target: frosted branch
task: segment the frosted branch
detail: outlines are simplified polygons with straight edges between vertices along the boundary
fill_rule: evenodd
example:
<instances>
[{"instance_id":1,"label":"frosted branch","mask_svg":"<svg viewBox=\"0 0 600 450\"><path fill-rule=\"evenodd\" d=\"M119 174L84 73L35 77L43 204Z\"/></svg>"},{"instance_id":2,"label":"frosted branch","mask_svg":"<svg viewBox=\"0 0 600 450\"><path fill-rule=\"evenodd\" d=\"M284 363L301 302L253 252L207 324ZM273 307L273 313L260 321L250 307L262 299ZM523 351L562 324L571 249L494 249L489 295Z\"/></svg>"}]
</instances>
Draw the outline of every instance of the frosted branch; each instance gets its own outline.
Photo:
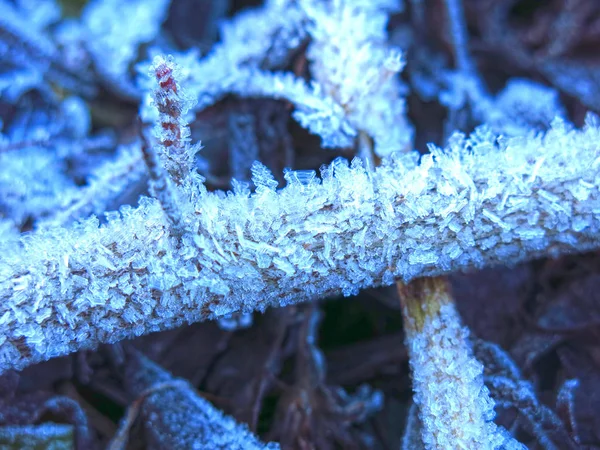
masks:
<instances>
[{"instance_id":1,"label":"frosted branch","mask_svg":"<svg viewBox=\"0 0 600 450\"><path fill-rule=\"evenodd\" d=\"M350 295L364 288L420 277L521 262L530 259L600 248L600 128L593 117L582 130L572 130L557 122L545 135L499 140L482 131L468 138L455 136L446 150L435 149L420 158L416 152L386 161L374 171L366 171L358 159L350 166L339 160L321 170L321 179L309 172L289 173L288 186L277 192L269 170L252 167L256 192L252 195L244 184L236 183L232 194L208 193L199 185L181 211L188 233L176 240L157 200L142 199L138 208L125 207L101 226L92 218L68 229L56 228L23 236L20 250L0 253L0 371L24 366L53 357L192 322L216 318L237 311L247 312L341 294Z\"/></svg>"}]
</instances>

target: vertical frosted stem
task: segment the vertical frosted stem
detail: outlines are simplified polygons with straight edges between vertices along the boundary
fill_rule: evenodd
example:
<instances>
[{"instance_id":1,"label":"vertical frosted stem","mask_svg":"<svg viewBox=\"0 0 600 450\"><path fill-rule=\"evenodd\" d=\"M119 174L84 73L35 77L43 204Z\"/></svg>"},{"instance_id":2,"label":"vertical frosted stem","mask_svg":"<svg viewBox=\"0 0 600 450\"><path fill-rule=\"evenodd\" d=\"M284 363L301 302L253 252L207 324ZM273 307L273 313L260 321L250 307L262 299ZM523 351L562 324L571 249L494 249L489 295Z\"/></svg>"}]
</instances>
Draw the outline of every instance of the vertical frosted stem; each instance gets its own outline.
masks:
<instances>
[{"instance_id":1,"label":"vertical frosted stem","mask_svg":"<svg viewBox=\"0 0 600 450\"><path fill-rule=\"evenodd\" d=\"M422 439L426 449L474 449L525 448L510 437L507 432L494 424L494 403L483 383L483 366L474 358L468 336L468 329L462 325L445 277L415 279L408 284L397 284L402 306L408 352L413 381L414 397L422 423Z\"/></svg>"},{"instance_id":2,"label":"vertical frosted stem","mask_svg":"<svg viewBox=\"0 0 600 450\"><path fill-rule=\"evenodd\" d=\"M171 179L177 186L182 185L193 169L194 161L194 149L189 144L190 131L187 123L183 117L193 104L185 95L178 83L178 69L172 57L166 58L159 56L154 59L150 75L156 78L157 85L154 90L153 95L154 104L159 111L159 119L155 127L155 133L160 143L161 157L163 164Z\"/></svg>"}]
</instances>

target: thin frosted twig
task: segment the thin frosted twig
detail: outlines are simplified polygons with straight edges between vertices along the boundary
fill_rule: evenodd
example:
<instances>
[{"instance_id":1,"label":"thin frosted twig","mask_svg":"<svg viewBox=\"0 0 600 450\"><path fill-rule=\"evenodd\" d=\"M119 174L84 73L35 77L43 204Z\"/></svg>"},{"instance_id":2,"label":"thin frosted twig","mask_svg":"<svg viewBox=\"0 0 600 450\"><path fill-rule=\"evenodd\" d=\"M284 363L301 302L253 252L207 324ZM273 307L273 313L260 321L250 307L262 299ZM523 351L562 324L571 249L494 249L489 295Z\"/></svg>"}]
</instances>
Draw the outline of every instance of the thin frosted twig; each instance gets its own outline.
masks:
<instances>
[{"instance_id":1,"label":"thin frosted twig","mask_svg":"<svg viewBox=\"0 0 600 450\"><path fill-rule=\"evenodd\" d=\"M185 75L181 80L185 85L190 95L197 99L195 110L206 108L230 93L241 95L255 96L259 94L264 81L268 81L264 86L268 91L264 96L269 96L282 89L272 85L277 76L269 77L267 70L277 70L286 65L293 50L300 46L306 37L306 18L294 0L267 0L261 7L245 9L230 19L222 21L220 25L220 42L216 43L208 54L201 59L195 50L176 55ZM153 117L153 112L145 102L141 108L144 118ZM145 76L138 83L144 87L148 84ZM259 76L258 80L253 79L254 75ZM163 49L155 49L162 54ZM249 93L245 85L249 85Z\"/></svg>"},{"instance_id":2,"label":"thin frosted twig","mask_svg":"<svg viewBox=\"0 0 600 450\"><path fill-rule=\"evenodd\" d=\"M139 208L124 207L102 227L93 218L67 229L57 228L23 236L20 250L0 253L0 371L24 366L71 352L201 320L216 318L237 311L246 312L341 294L350 295L362 288L391 284L396 279L407 280L494 265L513 264L530 259L598 249L600 245L600 127L593 116L582 130L573 130L558 122L544 136L511 138L500 143L488 133L476 133L469 139L456 135L448 148L421 157L415 152L385 162L373 171L366 171L359 159L349 166L340 159L322 169L320 180L314 173L288 177L288 186L276 192L277 181L264 166L253 167L254 195L241 182L234 185L235 194L209 193L198 182L189 192L190 201L182 204L181 216L189 233L175 239L157 200L141 199Z\"/></svg>"},{"instance_id":3,"label":"thin frosted twig","mask_svg":"<svg viewBox=\"0 0 600 450\"><path fill-rule=\"evenodd\" d=\"M532 383L525 379L517 365L505 351L495 344L481 340L475 340L474 351L478 358L485 366L485 382L497 404L507 408L515 408L522 419L522 426L530 434L535 437L540 447L546 450L565 449L576 449L577 445L571 438L559 416L551 409L539 401Z\"/></svg>"},{"instance_id":4,"label":"thin frosted twig","mask_svg":"<svg viewBox=\"0 0 600 450\"><path fill-rule=\"evenodd\" d=\"M172 57L164 58L158 55L153 62L150 75L155 79L156 83L153 90L153 102L159 113L158 120L155 127L155 134L160 143L159 147L160 153L159 157L170 178L177 186L181 186L191 173L194 165L194 155L198 147L189 145L190 130L184 117L194 102L188 98L179 85L178 68Z\"/></svg>"},{"instance_id":5,"label":"thin frosted twig","mask_svg":"<svg viewBox=\"0 0 600 450\"><path fill-rule=\"evenodd\" d=\"M155 134L159 142L156 149L143 136L142 151L143 159L148 169L151 191L154 197L158 199L170 224L172 233L179 238L185 231L182 221L182 212L184 200L180 194L193 187L196 181L193 176L194 172L194 156L199 146L189 146L189 140L190 130L184 118L192 103L185 95L178 83L178 69L172 57L164 58L158 55L154 60L150 74L156 81L156 85L153 90L153 101L159 113L158 121L155 126Z\"/></svg>"},{"instance_id":6,"label":"thin frosted twig","mask_svg":"<svg viewBox=\"0 0 600 450\"><path fill-rule=\"evenodd\" d=\"M164 212L172 231L179 236L185 232L181 226L181 215L176 201L174 189L170 184L165 172L160 165L160 161L156 153L145 137L142 137L142 141L141 152L148 172L152 195L158 200Z\"/></svg>"}]
</instances>

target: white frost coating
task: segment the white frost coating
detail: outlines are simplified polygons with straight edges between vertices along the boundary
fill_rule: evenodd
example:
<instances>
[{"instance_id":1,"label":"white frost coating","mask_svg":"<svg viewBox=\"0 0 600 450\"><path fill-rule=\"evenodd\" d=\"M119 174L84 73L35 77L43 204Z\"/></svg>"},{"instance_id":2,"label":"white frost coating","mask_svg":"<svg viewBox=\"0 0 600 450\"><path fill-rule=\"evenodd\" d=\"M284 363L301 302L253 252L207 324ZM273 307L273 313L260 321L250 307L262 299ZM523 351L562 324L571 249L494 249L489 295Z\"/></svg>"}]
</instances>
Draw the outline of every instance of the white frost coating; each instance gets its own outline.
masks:
<instances>
[{"instance_id":1,"label":"white frost coating","mask_svg":"<svg viewBox=\"0 0 600 450\"><path fill-rule=\"evenodd\" d=\"M418 408L420 420L422 424L421 436L426 450L445 450L466 449L491 450L495 449L512 450L523 450L527 448L513 439L508 432L494 423L494 402L483 382L483 366L474 358L468 338L468 329L462 326L460 318L453 303L443 304L436 314L428 317L420 330L416 332L409 327L406 340L413 377L414 401Z\"/></svg>"},{"instance_id":2,"label":"white frost coating","mask_svg":"<svg viewBox=\"0 0 600 450\"><path fill-rule=\"evenodd\" d=\"M593 116L582 130L573 130L557 122L545 136L504 139L499 149L496 139L461 139L462 144L443 151L437 148L420 163L416 153L401 155L368 172L357 159L351 166L338 159L321 171L321 176L277 191L269 186L269 178L259 166L254 172L263 188L251 195L241 184L235 193L207 193L199 183L180 215L188 231L178 243L171 235L161 207L155 200L142 199L139 208L122 208L122 217L113 216L101 227L94 218L68 229L56 228L23 236L20 250L0 253L0 372L83 349L238 311L247 312L339 294L350 294L362 288L392 283L395 278L407 279L493 265L504 265L545 256L600 248L600 175L593 162L600 161L600 127ZM546 156L533 182L527 182L539 154ZM577 200L571 191L577 182L586 189L585 201ZM503 227L483 216L484 208L502 221ZM421 236L409 237L418 226ZM496 208L504 198L505 208Z\"/></svg>"}]
</instances>

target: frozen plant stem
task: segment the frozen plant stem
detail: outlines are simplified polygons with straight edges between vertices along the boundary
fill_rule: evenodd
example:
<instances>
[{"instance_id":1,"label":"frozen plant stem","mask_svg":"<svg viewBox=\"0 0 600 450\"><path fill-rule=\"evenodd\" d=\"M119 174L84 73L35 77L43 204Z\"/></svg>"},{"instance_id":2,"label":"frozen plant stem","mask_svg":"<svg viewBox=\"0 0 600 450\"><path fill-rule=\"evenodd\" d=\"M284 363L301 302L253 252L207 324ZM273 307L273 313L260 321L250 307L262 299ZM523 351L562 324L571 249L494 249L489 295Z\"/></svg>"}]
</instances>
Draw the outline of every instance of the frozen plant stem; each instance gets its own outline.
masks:
<instances>
[{"instance_id":1,"label":"frozen plant stem","mask_svg":"<svg viewBox=\"0 0 600 450\"><path fill-rule=\"evenodd\" d=\"M192 171L194 164L194 155L198 148L189 145L190 131L187 123L184 118L191 106L193 106L193 102L187 98L178 83L178 69L172 57L157 56L154 60L151 69L151 76L156 79L157 85L153 91L153 101L159 113L159 119L155 127L155 134L160 143L159 147L164 166L172 182L177 186L182 186Z\"/></svg>"},{"instance_id":2,"label":"frozen plant stem","mask_svg":"<svg viewBox=\"0 0 600 450\"><path fill-rule=\"evenodd\" d=\"M494 424L494 403L483 383L483 366L474 358L468 336L468 329L462 325L446 280L442 277L416 279L407 284L397 283L402 309L406 341L413 382L414 398L422 425L421 432L422 441L427 450L456 449L492 449L501 448L524 449L522 445L512 439L508 433Z\"/></svg>"},{"instance_id":3,"label":"frozen plant stem","mask_svg":"<svg viewBox=\"0 0 600 450\"><path fill-rule=\"evenodd\" d=\"M501 143L488 132L477 132L469 139L456 135L447 149L435 149L420 158L417 153L397 155L369 171L358 158L350 165L340 159L321 170L321 180L312 173L289 173L288 186L277 192L277 182L267 168L256 162L252 170L256 192L251 194L246 185L234 183L234 193L207 192L191 172L173 192L178 196L176 205L186 232L177 237L160 202L142 197L139 208L125 207L108 215L108 223L100 227L95 217L68 228L52 228L23 236L19 247L0 253L0 372L10 368L19 369L39 361L200 320L213 319L238 311L247 312L341 294L349 295L367 287L493 265L512 264L534 258L599 249L600 243L600 128L592 116L582 130L573 130L558 122L545 135L506 139Z\"/></svg>"},{"instance_id":4,"label":"frozen plant stem","mask_svg":"<svg viewBox=\"0 0 600 450\"><path fill-rule=\"evenodd\" d=\"M164 58L158 55L154 60L150 73L151 77L155 78L157 84L153 91L153 100L159 114L159 119L155 127L155 136L159 141L158 152L149 142L142 133L142 155L147 167L150 179L150 187L153 195L160 203L170 224L173 235L180 238L185 231L182 219L182 211L185 206L185 192L194 187L194 181L191 176L194 165L194 155L198 148L189 144L190 130L183 117L191 106L191 102L187 100L176 79L178 69L172 57Z\"/></svg>"},{"instance_id":5,"label":"frozen plant stem","mask_svg":"<svg viewBox=\"0 0 600 450\"><path fill-rule=\"evenodd\" d=\"M174 195L173 189L160 165L159 157L156 153L146 137L142 135L141 152L149 174L150 187L152 194L159 202L170 225L171 230L175 236L180 237L184 231L181 225L181 214L177 207L177 204Z\"/></svg>"}]
</instances>

